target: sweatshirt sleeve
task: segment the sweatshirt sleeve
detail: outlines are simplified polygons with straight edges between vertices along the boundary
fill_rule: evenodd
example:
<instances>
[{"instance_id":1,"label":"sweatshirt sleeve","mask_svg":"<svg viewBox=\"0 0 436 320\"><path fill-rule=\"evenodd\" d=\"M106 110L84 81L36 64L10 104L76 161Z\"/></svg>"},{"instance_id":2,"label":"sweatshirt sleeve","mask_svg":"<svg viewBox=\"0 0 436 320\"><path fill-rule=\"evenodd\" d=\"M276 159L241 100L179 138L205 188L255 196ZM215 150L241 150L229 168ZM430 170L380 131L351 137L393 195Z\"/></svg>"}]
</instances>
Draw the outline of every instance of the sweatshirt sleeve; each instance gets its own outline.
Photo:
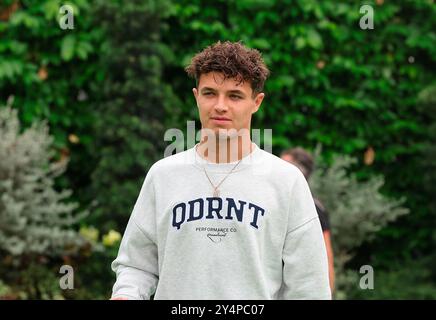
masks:
<instances>
[{"instance_id":1,"label":"sweatshirt sleeve","mask_svg":"<svg viewBox=\"0 0 436 320\"><path fill-rule=\"evenodd\" d=\"M331 299L331 293L329 285L327 254L320 223L309 187L303 175L299 172L293 187L287 233L283 250L283 299Z\"/></svg>"},{"instance_id":2,"label":"sweatshirt sleeve","mask_svg":"<svg viewBox=\"0 0 436 320\"><path fill-rule=\"evenodd\" d=\"M151 295L155 292L158 280L158 255L156 243L156 231L155 212L154 193L151 174L151 169L145 179L131 215L121 242L117 258L112 263L112 269L116 274L116 281L113 287L112 298L121 297L129 299L144 300L149 300Z\"/></svg>"}]
</instances>

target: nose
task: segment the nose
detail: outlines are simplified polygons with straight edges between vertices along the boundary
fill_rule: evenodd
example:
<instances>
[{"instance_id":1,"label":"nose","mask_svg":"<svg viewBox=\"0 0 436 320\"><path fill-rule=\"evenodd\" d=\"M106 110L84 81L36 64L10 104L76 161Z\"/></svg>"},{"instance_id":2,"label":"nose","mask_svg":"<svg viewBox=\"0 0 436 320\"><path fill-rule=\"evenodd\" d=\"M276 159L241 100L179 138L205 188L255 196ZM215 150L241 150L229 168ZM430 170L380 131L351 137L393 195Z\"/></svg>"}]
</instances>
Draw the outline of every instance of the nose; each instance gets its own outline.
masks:
<instances>
[{"instance_id":1,"label":"nose","mask_svg":"<svg viewBox=\"0 0 436 320\"><path fill-rule=\"evenodd\" d=\"M225 96L223 95L219 95L217 101L215 105L215 111L219 113L225 112L228 109L225 100Z\"/></svg>"}]
</instances>

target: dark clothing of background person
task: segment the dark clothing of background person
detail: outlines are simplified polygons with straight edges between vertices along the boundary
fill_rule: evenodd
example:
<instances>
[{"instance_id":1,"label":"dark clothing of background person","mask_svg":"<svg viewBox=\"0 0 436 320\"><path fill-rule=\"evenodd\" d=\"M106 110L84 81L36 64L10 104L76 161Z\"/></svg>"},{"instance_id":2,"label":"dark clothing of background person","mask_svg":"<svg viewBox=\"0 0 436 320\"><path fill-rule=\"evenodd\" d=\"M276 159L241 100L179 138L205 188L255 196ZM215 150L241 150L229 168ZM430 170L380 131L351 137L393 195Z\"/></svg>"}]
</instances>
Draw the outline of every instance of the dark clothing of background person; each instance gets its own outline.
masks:
<instances>
[{"instance_id":1,"label":"dark clothing of background person","mask_svg":"<svg viewBox=\"0 0 436 320\"><path fill-rule=\"evenodd\" d=\"M322 229L323 233L325 231L330 231L330 223L327 210L325 208L322 203L318 199L314 198L314 199L316 210L318 214Z\"/></svg>"}]
</instances>

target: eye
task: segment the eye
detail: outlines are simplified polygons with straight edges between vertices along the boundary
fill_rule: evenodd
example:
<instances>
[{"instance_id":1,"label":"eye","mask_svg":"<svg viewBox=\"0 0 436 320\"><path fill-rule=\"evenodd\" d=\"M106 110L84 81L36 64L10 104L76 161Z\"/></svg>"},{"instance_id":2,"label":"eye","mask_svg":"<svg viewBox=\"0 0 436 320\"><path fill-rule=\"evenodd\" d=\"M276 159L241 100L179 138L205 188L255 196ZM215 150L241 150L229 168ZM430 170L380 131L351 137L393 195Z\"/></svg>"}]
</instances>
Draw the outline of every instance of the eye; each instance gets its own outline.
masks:
<instances>
[{"instance_id":1,"label":"eye","mask_svg":"<svg viewBox=\"0 0 436 320\"><path fill-rule=\"evenodd\" d=\"M239 100L243 98L237 95L230 95L230 98L234 100Z\"/></svg>"},{"instance_id":2,"label":"eye","mask_svg":"<svg viewBox=\"0 0 436 320\"><path fill-rule=\"evenodd\" d=\"M206 92L202 94L206 96L211 96L215 94L212 92Z\"/></svg>"}]
</instances>

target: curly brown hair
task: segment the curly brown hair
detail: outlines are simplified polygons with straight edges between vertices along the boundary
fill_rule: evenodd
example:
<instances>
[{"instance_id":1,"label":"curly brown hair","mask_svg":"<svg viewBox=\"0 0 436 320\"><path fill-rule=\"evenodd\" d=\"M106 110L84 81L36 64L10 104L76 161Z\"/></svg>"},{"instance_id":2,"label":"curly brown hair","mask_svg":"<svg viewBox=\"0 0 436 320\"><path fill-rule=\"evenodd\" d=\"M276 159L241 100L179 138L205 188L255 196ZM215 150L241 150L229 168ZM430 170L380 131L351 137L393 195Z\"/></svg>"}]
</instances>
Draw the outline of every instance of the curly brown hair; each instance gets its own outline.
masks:
<instances>
[{"instance_id":1,"label":"curly brown hair","mask_svg":"<svg viewBox=\"0 0 436 320\"><path fill-rule=\"evenodd\" d=\"M253 95L262 92L266 80L270 73L261 56L261 54L258 50L245 47L240 41L236 42L225 41L225 42L218 41L195 55L192 59L190 65L184 69L190 77L195 78L197 86L201 75L211 72L219 72L223 74L225 79L234 79L240 83L247 80L251 85L253 91Z\"/></svg>"}]
</instances>

